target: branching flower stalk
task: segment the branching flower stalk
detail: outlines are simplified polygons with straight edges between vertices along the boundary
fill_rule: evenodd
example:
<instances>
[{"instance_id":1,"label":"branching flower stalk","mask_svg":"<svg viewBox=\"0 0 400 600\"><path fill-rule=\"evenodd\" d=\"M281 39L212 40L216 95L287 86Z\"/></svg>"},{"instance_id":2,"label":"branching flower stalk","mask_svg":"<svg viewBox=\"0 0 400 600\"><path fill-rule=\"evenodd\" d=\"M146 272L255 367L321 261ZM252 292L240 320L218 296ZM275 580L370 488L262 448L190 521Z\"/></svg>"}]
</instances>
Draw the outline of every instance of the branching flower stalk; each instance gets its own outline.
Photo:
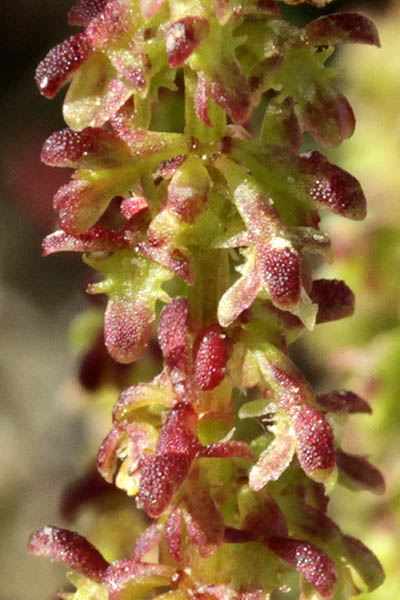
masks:
<instances>
[{"instance_id":1,"label":"branching flower stalk","mask_svg":"<svg viewBox=\"0 0 400 600\"><path fill-rule=\"evenodd\" d=\"M381 492L384 486L381 474L364 458L347 454L334 439L334 425L355 412L370 412L369 404L349 390L317 395L289 357L288 347L307 327L352 315L354 298L344 281L313 279L311 254L330 258L330 238L319 229L320 209L356 220L365 217L365 198L357 180L316 151L301 154L302 135L307 133L326 146L337 146L354 131L354 117L348 102L334 87L335 69L324 65L338 43L357 42L379 45L376 28L365 16L344 13L321 17L301 29L284 21L275 0L78 0L68 15L70 24L84 29L50 51L37 70L38 87L50 99L69 81L63 112L68 128L53 134L44 145L42 157L47 165L76 168L72 180L58 191L53 202L59 218L59 229L44 240L44 255L62 251L84 252L84 260L104 275L103 281L89 285L88 293L108 295L104 326L105 345L112 359L127 366L142 358L149 345L162 353L162 367L156 376L123 389L113 409L112 426L98 453L97 469L106 481L124 490L147 516L130 555L109 562L86 538L64 528L46 527L31 536L29 550L66 564L76 591L62 598L127 600L154 597L171 600L213 600L274 598L274 593L293 587L302 600L322 598L347 599L362 589L374 590L384 579L380 563L361 542L342 532L327 514L328 492L337 480ZM113 370L104 368L102 344L95 343L86 363L92 389L107 377L117 386ZM310 4L324 6L325 0L310 0Z\"/></svg>"}]
</instances>

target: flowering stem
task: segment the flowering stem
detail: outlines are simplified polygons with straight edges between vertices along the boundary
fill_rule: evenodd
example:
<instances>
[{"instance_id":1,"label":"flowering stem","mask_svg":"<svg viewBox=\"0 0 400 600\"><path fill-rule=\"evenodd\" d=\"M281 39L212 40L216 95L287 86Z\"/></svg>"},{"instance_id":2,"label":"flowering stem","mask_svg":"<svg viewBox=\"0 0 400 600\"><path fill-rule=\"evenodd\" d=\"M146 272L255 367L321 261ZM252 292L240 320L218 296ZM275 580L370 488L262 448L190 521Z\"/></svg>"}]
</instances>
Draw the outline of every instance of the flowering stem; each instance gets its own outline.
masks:
<instances>
[{"instance_id":1,"label":"flowering stem","mask_svg":"<svg viewBox=\"0 0 400 600\"><path fill-rule=\"evenodd\" d=\"M85 261L105 275L103 281L89 285L89 293L108 294L104 328L105 345L112 359L127 366L139 361L128 387L122 386L100 345L91 350L89 365L102 371L96 393L106 384L120 394L113 410L112 428L100 448L96 467L104 479L132 496L151 524L146 527L131 504L139 529L133 552L116 556L109 563L83 536L49 526L31 536L29 550L61 561L80 575L72 575L77 600L108 596L112 600L158 594L181 600L204 594L212 599L269 597L298 576L297 591L302 599L323 598L345 599L358 591L349 570L354 568L370 591L380 584L383 574L377 559L363 544L344 534L327 514L327 495L339 476L367 480L334 440L336 416L370 409L364 401L348 391L317 395L289 357L289 345L307 328L352 314L354 297L344 282L314 279L308 255L313 252L329 258L330 240L319 228L319 208L356 220L365 215L365 200L358 181L317 152L300 153L302 135L309 132L318 142L334 147L353 132L355 118L346 99L333 87L334 71L324 65L334 45L344 42L379 43L375 28L367 18L347 13L322 17L300 29L282 20L276 1L78 0L70 12L70 22L85 29L50 52L38 68L37 79L42 93L50 98L71 79L64 111L69 128L53 134L45 144L42 157L47 164L76 168L74 178L54 197L60 228L44 240L44 254L67 250L85 252ZM152 380L136 381L146 352L161 352L163 367ZM123 533L113 529L101 545L106 556L111 541ZM382 491L383 479L375 469L371 491ZM374 469L367 461L356 462L364 474ZM254 110L265 110L261 124Z\"/></svg>"}]
</instances>

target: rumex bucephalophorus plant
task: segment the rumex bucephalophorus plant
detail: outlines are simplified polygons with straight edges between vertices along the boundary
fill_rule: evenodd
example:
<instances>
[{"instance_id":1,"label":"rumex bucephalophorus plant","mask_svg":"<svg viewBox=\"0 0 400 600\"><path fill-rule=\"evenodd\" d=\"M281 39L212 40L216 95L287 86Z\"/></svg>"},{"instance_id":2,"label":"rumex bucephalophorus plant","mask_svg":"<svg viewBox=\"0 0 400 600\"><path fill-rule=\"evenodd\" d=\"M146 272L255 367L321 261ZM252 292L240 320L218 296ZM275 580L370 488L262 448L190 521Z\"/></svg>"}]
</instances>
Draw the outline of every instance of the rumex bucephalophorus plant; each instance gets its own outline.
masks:
<instances>
[{"instance_id":1,"label":"rumex bucephalophorus plant","mask_svg":"<svg viewBox=\"0 0 400 600\"><path fill-rule=\"evenodd\" d=\"M300 153L304 132L326 146L337 146L354 131L354 117L348 102L334 87L335 70L325 65L336 44L348 41L380 45L374 24L361 15L341 13L322 17L300 29L282 19L275 0L78 0L69 13L70 24L85 28L49 52L36 71L40 92L51 99L65 83L70 82L63 109L68 128L53 134L44 145L42 159L49 165L76 168L72 180L58 191L54 199L60 229L43 240L44 255L62 251L84 252L85 261L104 275L103 281L90 284L88 293L108 295L104 327L105 346L113 360L129 366L149 351L162 354L162 367L152 380L136 382L122 391L113 409L111 430L99 450L97 468L105 480L126 491L147 516L130 555L109 561L85 538L64 528L46 527L32 534L28 549L67 564L76 593L62 593L62 598L127 600L154 597L176 600L262 599L293 586L302 599L328 598L347 599L361 586L372 591L384 578L377 559L361 542L343 533L327 514L328 492L338 478L381 492L383 477L366 459L343 452L333 435L334 423L355 412L371 412L368 404L355 394L344 390L317 395L289 357L288 347L305 329L320 323L349 316L353 312L354 296L342 280L313 279L311 255L330 256L330 240L319 228L319 208L356 220L365 217L365 200L358 181L317 152ZM97 340L88 354L81 375L88 388L119 381Z\"/></svg>"}]
</instances>

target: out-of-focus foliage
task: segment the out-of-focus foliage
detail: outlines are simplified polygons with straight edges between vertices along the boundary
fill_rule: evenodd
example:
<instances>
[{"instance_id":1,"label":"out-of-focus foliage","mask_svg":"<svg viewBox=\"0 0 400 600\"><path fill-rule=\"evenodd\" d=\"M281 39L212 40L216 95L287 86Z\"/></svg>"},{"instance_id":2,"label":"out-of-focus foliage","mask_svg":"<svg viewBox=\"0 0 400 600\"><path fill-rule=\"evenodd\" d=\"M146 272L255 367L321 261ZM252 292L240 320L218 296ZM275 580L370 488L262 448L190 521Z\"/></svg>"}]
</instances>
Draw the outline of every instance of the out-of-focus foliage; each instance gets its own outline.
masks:
<instances>
[{"instance_id":1,"label":"out-of-focus foliage","mask_svg":"<svg viewBox=\"0 0 400 600\"><path fill-rule=\"evenodd\" d=\"M359 503L350 499L350 494L342 491L334 494L335 512L348 523L355 535L364 535L385 566L387 580L381 588L373 593L373 600L384 600L397 597L400 588L398 539L400 535L400 446L399 439L400 417L400 188L399 166L400 162L400 113L398 109L400 90L399 32L400 22L400 6L394 1L391 8L380 17L372 13L380 33L382 48L367 55L360 47L344 50L342 56L346 70L352 76L347 78L345 89L351 99L360 124L351 140L339 151L331 152L336 160L350 166L363 183L368 202L368 218L360 227L332 218L325 223L333 239L335 274L349 283L356 296L356 308L351 324L344 322L323 325L306 343L311 356L327 356L329 368L322 375L321 386L347 378L346 384L369 401L373 410L373 419L358 417L344 433L343 446L356 453L376 456L387 483L387 491L380 501L368 499L365 493Z\"/></svg>"}]
</instances>

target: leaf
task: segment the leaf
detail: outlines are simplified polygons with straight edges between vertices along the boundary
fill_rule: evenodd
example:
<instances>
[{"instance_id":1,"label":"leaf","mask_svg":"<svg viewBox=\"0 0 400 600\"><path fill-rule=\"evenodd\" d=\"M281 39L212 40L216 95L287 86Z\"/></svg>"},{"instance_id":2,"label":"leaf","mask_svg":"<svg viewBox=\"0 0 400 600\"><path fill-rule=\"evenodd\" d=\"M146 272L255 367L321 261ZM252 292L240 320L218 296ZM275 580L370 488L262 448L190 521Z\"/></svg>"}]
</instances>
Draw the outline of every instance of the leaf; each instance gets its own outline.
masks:
<instances>
[{"instance_id":1,"label":"leaf","mask_svg":"<svg viewBox=\"0 0 400 600\"><path fill-rule=\"evenodd\" d=\"M191 463L191 459L188 455L182 454L156 455L147 458L142 467L137 505L145 511L150 518L158 518L168 506L173 497L187 476Z\"/></svg>"},{"instance_id":2,"label":"leaf","mask_svg":"<svg viewBox=\"0 0 400 600\"><path fill-rule=\"evenodd\" d=\"M373 553L360 541L348 535L344 535L343 538L345 556L350 563L355 569L368 587L368 591L372 591L378 587L383 583L385 576L383 569L380 563Z\"/></svg>"},{"instance_id":3,"label":"leaf","mask_svg":"<svg viewBox=\"0 0 400 600\"><path fill-rule=\"evenodd\" d=\"M131 159L130 153L127 150L126 146L112 134L102 129L89 127L77 132L67 129L53 133L46 141L42 149L41 158L42 162L50 166L79 168L88 169L109 169L126 165Z\"/></svg>"},{"instance_id":4,"label":"leaf","mask_svg":"<svg viewBox=\"0 0 400 600\"><path fill-rule=\"evenodd\" d=\"M94 546L84 538L75 532L51 526L47 526L31 534L28 544L28 550L36 555L49 557L73 569L95 581L100 583L104 581L106 571L109 564Z\"/></svg>"},{"instance_id":5,"label":"leaf","mask_svg":"<svg viewBox=\"0 0 400 600\"><path fill-rule=\"evenodd\" d=\"M252 468L249 475L249 485L252 490L259 491L269 482L278 479L289 465L296 450L296 441L294 433L289 423L284 419L280 419L278 423L274 428L274 439L261 454L257 462Z\"/></svg>"},{"instance_id":6,"label":"leaf","mask_svg":"<svg viewBox=\"0 0 400 600\"><path fill-rule=\"evenodd\" d=\"M252 539L258 540L267 545L269 540L272 537L286 538L288 535L288 530L286 520L277 503L266 488L258 490L257 493L247 486L243 486L239 492L238 501L239 512L242 520L241 530L251 535Z\"/></svg>"},{"instance_id":7,"label":"leaf","mask_svg":"<svg viewBox=\"0 0 400 600\"><path fill-rule=\"evenodd\" d=\"M124 34L127 33L134 23L132 11L129 6L126 0L108 0L103 10L92 18L89 23L85 32L91 42L94 49L103 49L114 44L121 39Z\"/></svg>"},{"instance_id":8,"label":"leaf","mask_svg":"<svg viewBox=\"0 0 400 600\"><path fill-rule=\"evenodd\" d=\"M214 70L209 78L209 86L210 94L215 102L220 106L224 108L234 123L239 124L244 124L250 119L252 111L252 99L250 87L247 79L241 70L237 61L227 59L222 61Z\"/></svg>"},{"instance_id":9,"label":"leaf","mask_svg":"<svg viewBox=\"0 0 400 600\"><path fill-rule=\"evenodd\" d=\"M117 78L115 70L105 55L96 51L75 75L66 95L63 107L63 115L68 126L74 130L80 130L86 127L100 127L110 119L132 95L133 89Z\"/></svg>"},{"instance_id":10,"label":"leaf","mask_svg":"<svg viewBox=\"0 0 400 600\"><path fill-rule=\"evenodd\" d=\"M195 364L194 377L196 385L203 390L211 390L218 386L224 378L226 373L226 368L229 352L229 343L226 335L221 327L217 325L213 325L206 328L198 335L194 345L195 351L194 366Z\"/></svg>"},{"instance_id":11,"label":"leaf","mask_svg":"<svg viewBox=\"0 0 400 600\"><path fill-rule=\"evenodd\" d=\"M301 467L310 478L318 482L330 482L335 474L335 452L333 432L323 413L315 408L316 400L310 386L303 376L285 354L272 346L260 341L256 343L258 348L254 353L266 382L273 390L277 402L287 414L293 427L296 440L296 451Z\"/></svg>"},{"instance_id":12,"label":"leaf","mask_svg":"<svg viewBox=\"0 0 400 600\"><path fill-rule=\"evenodd\" d=\"M118 468L119 470L115 483L117 487L126 490L129 495L135 495L137 492L137 481L141 458L146 452L154 450L156 443L156 429L147 423L136 422L128 425L124 428L120 427L114 427L102 442L98 455L97 462L97 469L107 482L113 483ZM119 461L124 461L120 468Z\"/></svg>"},{"instance_id":13,"label":"leaf","mask_svg":"<svg viewBox=\"0 0 400 600\"><path fill-rule=\"evenodd\" d=\"M333 561L319 548L308 542L291 538L271 538L268 542L268 547L286 561L293 565L315 588L323 598L331 598L333 594L337 580L336 571Z\"/></svg>"},{"instance_id":14,"label":"leaf","mask_svg":"<svg viewBox=\"0 0 400 600\"><path fill-rule=\"evenodd\" d=\"M179 562L183 562L182 551L181 553L182 537L182 510L179 506L173 507L166 522L165 535L167 547L169 552L174 559Z\"/></svg>"},{"instance_id":15,"label":"leaf","mask_svg":"<svg viewBox=\"0 0 400 600\"><path fill-rule=\"evenodd\" d=\"M205 557L211 556L215 551L217 547L223 543L224 539L224 523L222 515L218 505L211 495L208 481L203 481L197 472L192 472L188 482L188 490L184 498L182 512L188 535L191 541L198 546L199 550L200 556Z\"/></svg>"},{"instance_id":16,"label":"leaf","mask_svg":"<svg viewBox=\"0 0 400 600\"><path fill-rule=\"evenodd\" d=\"M222 327L227 327L241 315L254 301L257 297L261 286L259 273L256 268L257 254L255 249L251 248L242 252L245 257L245 263L240 268L242 275L222 296L218 305L218 321Z\"/></svg>"},{"instance_id":17,"label":"leaf","mask_svg":"<svg viewBox=\"0 0 400 600\"><path fill-rule=\"evenodd\" d=\"M260 139L267 144L289 147L298 151L301 143L301 133L295 112L293 99L289 97L282 102L272 100L266 108L261 126Z\"/></svg>"},{"instance_id":18,"label":"leaf","mask_svg":"<svg viewBox=\"0 0 400 600\"><path fill-rule=\"evenodd\" d=\"M309 194L314 202L331 212L355 220L362 220L366 214L366 201L363 192L359 183L355 178L345 171L335 165L331 164L326 158L318 152L315 151L310 153L301 155L301 166L305 173L309 174L313 177L314 181L310 181Z\"/></svg>"},{"instance_id":19,"label":"leaf","mask_svg":"<svg viewBox=\"0 0 400 600\"><path fill-rule=\"evenodd\" d=\"M342 450L338 449L336 453L336 460L339 470L339 482L354 490L367 490L380 495L385 493L385 482L383 477L379 470L369 463L365 457L357 455L352 455L347 453Z\"/></svg>"},{"instance_id":20,"label":"leaf","mask_svg":"<svg viewBox=\"0 0 400 600\"><path fill-rule=\"evenodd\" d=\"M129 251L121 251L106 259L97 258L85 259L92 266L104 272L105 278L102 282L90 285L88 289L89 293L107 293L109 297L105 318L105 341L108 352L118 362L126 364L137 360L143 352L149 340L155 315L155 304L157 300L168 302L170 297L162 289L162 284L173 276L169 271L141 256L134 255Z\"/></svg>"},{"instance_id":21,"label":"leaf","mask_svg":"<svg viewBox=\"0 0 400 600\"><path fill-rule=\"evenodd\" d=\"M135 421L135 411L148 406L162 406L171 408L175 399L172 386L168 376L164 371L150 382L136 384L129 387L121 393L113 409L113 421L114 425L124 425Z\"/></svg>"},{"instance_id":22,"label":"leaf","mask_svg":"<svg viewBox=\"0 0 400 600\"><path fill-rule=\"evenodd\" d=\"M210 177L207 170L204 166L202 160L196 157L189 156L178 168L173 175L171 181L168 186L168 195L166 208L183 222L189 224L193 224L198 216L207 209L208 200L211 183Z\"/></svg>"},{"instance_id":23,"label":"leaf","mask_svg":"<svg viewBox=\"0 0 400 600\"><path fill-rule=\"evenodd\" d=\"M59 189L53 199L55 209L59 214L59 220L61 228L68 234L75 236L84 233L94 225L104 213L115 194L115 186L114 181L106 177L101 178L96 178L93 180L85 178L73 180Z\"/></svg>"},{"instance_id":24,"label":"leaf","mask_svg":"<svg viewBox=\"0 0 400 600\"><path fill-rule=\"evenodd\" d=\"M318 404L324 411L342 414L364 413L371 414L372 410L370 406L366 401L356 394L350 391L342 390L318 395L317 398Z\"/></svg>"},{"instance_id":25,"label":"leaf","mask_svg":"<svg viewBox=\"0 0 400 600\"><path fill-rule=\"evenodd\" d=\"M351 107L346 98L341 94L337 92L322 88L317 88L313 96L313 100L306 102L299 112L299 119L302 129L314 136L316 140L323 144L331 147L335 147L339 145L346 139L350 138L354 132L355 126L355 117Z\"/></svg>"},{"instance_id":26,"label":"leaf","mask_svg":"<svg viewBox=\"0 0 400 600\"><path fill-rule=\"evenodd\" d=\"M111 564L108 569L106 575L106 582L110 600L127 600L131 598L142 597L154 589L152 588L165 587L171 585L172 579L175 572L175 568L170 566L159 564L144 563L138 562L133 559L124 559Z\"/></svg>"},{"instance_id":27,"label":"leaf","mask_svg":"<svg viewBox=\"0 0 400 600\"><path fill-rule=\"evenodd\" d=\"M230 306L226 307L232 311L241 300L245 300L242 310L249 307L261 287L267 290L274 305L284 310L291 310L301 301L302 275L299 254L292 244L285 226L271 199L267 197L255 180L247 172L244 168L239 166L232 161L220 156L215 163L224 176L233 195L233 201L248 230L250 248L253 244L256 248L248 253L249 258L244 267L245 276L234 284L235 288L230 293L233 297L223 297L224 303L228 298ZM219 312L219 321L223 326L227 321L221 321ZM254 266L248 260L251 259ZM237 308L234 312L236 317Z\"/></svg>"},{"instance_id":28,"label":"leaf","mask_svg":"<svg viewBox=\"0 0 400 600\"><path fill-rule=\"evenodd\" d=\"M141 535L136 541L133 551L132 555L132 559L136 561L140 561L146 554L152 550L155 546L159 544L162 538L162 527L158 524L153 523L153 524L146 528L144 532Z\"/></svg>"},{"instance_id":29,"label":"leaf","mask_svg":"<svg viewBox=\"0 0 400 600\"><path fill-rule=\"evenodd\" d=\"M165 365L170 369L178 368L183 371L187 369L188 337L189 332L188 325L189 308L187 298L174 298L172 302L166 305L160 315L158 327L158 338L161 350L163 354Z\"/></svg>"},{"instance_id":30,"label":"leaf","mask_svg":"<svg viewBox=\"0 0 400 600\"><path fill-rule=\"evenodd\" d=\"M90 228L87 232L76 236L65 233L63 230L59 230L49 235L43 240L42 247L42 252L44 256L63 251L86 252L116 251L125 249L131 247L134 238L127 235L125 229L117 230L111 230L95 226Z\"/></svg>"},{"instance_id":31,"label":"leaf","mask_svg":"<svg viewBox=\"0 0 400 600\"><path fill-rule=\"evenodd\" d=\"M316 318L316 323L323 323L350 317L354 311L355 298L353 293L347 285L343 281L337 280L331 280L321 279L313 281L312 288L310 294L312 301L318 305L318 312Z\"/></svg>"},{"instance_id":32,"label":"leaf","mask_svg":"<svg viewBox=\"0 0 400 600\"><path fill-rule=\"evenodd\" d=\"M378 32L374 24L366 17L362 15L354 13L339 13L321 17L308 24L303 30L305 38L307 42L316 46L329 45L352 42L370 44L380 47Z\"/></svg>"},{"instance_id":33,"label":"leaf","mask_svg":"<svg viewBox=\"0 0 400 600\"><path fill-rule=\"evenodd\" d=\"M171 68L176 68L182 65L186 60L196 49L203 40L208 36L209 30L209 23L207 19L195 16L187 16L170 24L166 30L166 47L168 58L168 62Z\"/></svg>"},{"instance_id":34,"label":"leaf","mask_svg":"<svg viewBox=\"0 0 400 600\"><path fill-rule=\"evenodd\" d=\"M91 43L85 33L80 33L72 36L52 49L41 62L37 68L35 78L40 91L46 98L51 99L56 95L60 88L68 82L74 74L88 58L92 52L92 48Z\"/></svg>"},{"instance_id":35,"label":"leaf","mask_svg":"<svg viewBox=\"0 0 400 600\"><path fill-rule=\"evenodd\" d=\"M96 16L99 13L103 11L108 0L76 0L75 4L70 10L68 16L68 21L69 25L74 26L80 26L85 27L89 24L90 20Z\"/></svg>"}]
</instances>

